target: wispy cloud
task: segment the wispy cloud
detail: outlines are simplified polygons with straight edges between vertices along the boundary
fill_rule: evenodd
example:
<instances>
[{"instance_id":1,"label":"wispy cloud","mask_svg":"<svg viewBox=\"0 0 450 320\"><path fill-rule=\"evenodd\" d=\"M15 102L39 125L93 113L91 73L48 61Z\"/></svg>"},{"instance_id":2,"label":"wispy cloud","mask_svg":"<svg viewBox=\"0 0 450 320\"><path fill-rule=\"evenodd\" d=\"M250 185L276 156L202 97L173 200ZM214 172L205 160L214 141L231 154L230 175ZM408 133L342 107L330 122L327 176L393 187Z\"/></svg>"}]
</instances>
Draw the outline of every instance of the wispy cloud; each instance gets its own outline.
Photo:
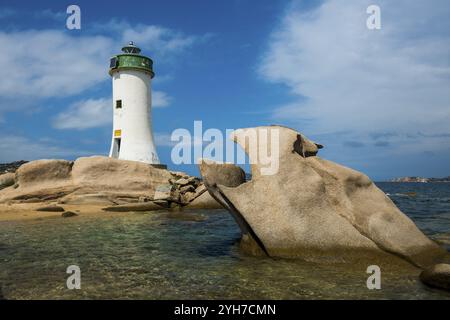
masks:
<instances>
[{"instance_id":1,"label":"wispy cloud","mask_svg":"<svg viewBox=\"0 0 450 320\"><path fill-rule=\"evenodd\" d=\"M189 132L184 132L186 133L181 136L177 134L175 138L179 139L175 141L172 138L172 134L166 133L157 132L154 137L155 139L155 144L159 147L172 147L176 145L181 147L190 148L198 146L203 146L206 142L201 139L200 137L196 137L192 136Z\"/></svg>"},{"instance_id":2,"label":"wispy cloud","mask_svg":"<svg viewBox=\"0 0 450 320\"><path fill-rule=\"evenodd\" d=\"M102 98L98 99L90 99L77 102L69 107L67 110L57 115L52 122L54 128L61 129L79 129L79 130L109 125L112 121L112 103L110 99L106 98Z\"/></svg>"},{"instance_id":3,"label":"wispy cloud","mask_svg":"<svg viewBox=\"0 0 450 320\"><path fill-rule=\"evenodd\" d=\"M29 97L36 98L63 97L77 94L105 80L105 62L108 58L114 43L112 39L102 36L74 37L61 31L53 30L30 30L7 33L0 31L0 46L2 50L2 59L0 59L0 68L8 77L0 77L0 97Z\"/></svg>"},{"instance_id":4,"label":"wispy cloud","mask_svg":"<svg viewBox=\"0 0 450 320\"><path fill-rule=\"evenodd\" d=\"M152 93L152 107L159 108L166 107L170 105L172 98L166 93L162 91L155 91L153 92Z\"/></svg>"},{"instance_id":5,"label":"wispy cloud","mask_svg":"<svg viewBox=\"0 0 450 320\"><path fill-rule=\"evenodd\" d=\"M52 120L52 126L57 129L74 129L81 130L111 125L112 121L112 102L111 98L105 97L105 98L81 100L71 105L64 111L55 116ZM169 95L161 91L155 91L152 95L153 102L151 106L158 108L167 107L172 99Z\"/></svg>"}]
</instances>

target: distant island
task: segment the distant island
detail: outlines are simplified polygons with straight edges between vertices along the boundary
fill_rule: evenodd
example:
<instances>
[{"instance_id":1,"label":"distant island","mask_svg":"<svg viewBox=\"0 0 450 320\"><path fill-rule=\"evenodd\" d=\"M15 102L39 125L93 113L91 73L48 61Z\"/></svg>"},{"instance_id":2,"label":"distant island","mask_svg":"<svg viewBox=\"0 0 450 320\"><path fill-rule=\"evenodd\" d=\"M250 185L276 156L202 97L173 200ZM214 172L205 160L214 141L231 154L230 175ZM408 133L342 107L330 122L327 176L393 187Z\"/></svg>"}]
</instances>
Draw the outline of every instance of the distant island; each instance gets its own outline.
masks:
<instances>
[{"instance_id":1,"label":"distant island","mask_svg":"<svg viewBox=\"0 0 450 320\"><path fill-rule=\"evenodd\" d=\"M439 182L450 182L450 176L442 178L435 178L415 177L404 177L394 178L388 181L391 182L418 182L422 183Z\"/></svg>"}]
</instances>

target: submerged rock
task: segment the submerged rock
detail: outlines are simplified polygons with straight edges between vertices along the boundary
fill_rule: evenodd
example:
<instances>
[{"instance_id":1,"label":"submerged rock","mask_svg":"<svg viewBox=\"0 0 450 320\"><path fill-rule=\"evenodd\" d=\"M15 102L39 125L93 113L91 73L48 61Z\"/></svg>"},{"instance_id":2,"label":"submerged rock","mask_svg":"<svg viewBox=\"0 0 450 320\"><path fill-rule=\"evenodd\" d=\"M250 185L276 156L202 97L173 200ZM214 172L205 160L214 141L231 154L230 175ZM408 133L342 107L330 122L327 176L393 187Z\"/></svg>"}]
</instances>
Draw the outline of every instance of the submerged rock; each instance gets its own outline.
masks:
<instances>
[{"instance_id":1,"label":"submerged rock","mask_svg":"<svg viewBox=\"0 0 450 320\"><path fill-rule=\"evenodd\" d=\"M166 208L158 204L151 202L144 202L140 203L134 203L118 205L102 208L102 210L106 211L121 212L142 211L147 211L162 210L166 209Z\"/></svg>"},{"instance_id":2,"label":"submerged rock","mask_svg":"<svg viewBox=\"0 0 450 320\"><path fill-rule=\"evenodd\" d=\"M272 126L249 129L241 129L234 132L232 139L242 147L250 157L252 180L234 187L228 187L220 184L220 164L201 164L210 168L201 172L209 171L204 180L210 194L231 213L239 225L243 235L241 241L242 247L252 252L263 252L272 257L299 257L307 259L319 257L357 258L379 256L392 259L396 256L405 259L417 266L427 266L435 263L445 255L445 251L424 235L365 174L315 156L320 146L294 130L284 127ZM254 153L249 151L250 145L245 143L248 130L257 131L258 141L271 141L262 146L278 152L279 156L274 159L277 163L263 164L253 159ZM270 165L278 169L271 175L261 173ZM268 133L279 140L266 139L261 140L262 135Z\"/></svg>"},{"instance_id":3,"label":"submerged rock","mask_svg":"<svg viewBox=\"0 0 450 320\"><path fill-rule=\"evenodd\" d=\"M441 263L423 271L420 275L420 278L422 282L430 286L442 289L450 290L450 265Z\"/></svg>"},{"instance_id":4,"label":"submerged rock","mask_svg":"<svg viewBox=\"0 0 450 320\"><path fill-rule=\"evenodd\" d=\"M78 214L74 212L70 211L67 211L63 212L61 216L64 218L72 217L77 216L78 216Z\"/></svg>"}]
</instances>

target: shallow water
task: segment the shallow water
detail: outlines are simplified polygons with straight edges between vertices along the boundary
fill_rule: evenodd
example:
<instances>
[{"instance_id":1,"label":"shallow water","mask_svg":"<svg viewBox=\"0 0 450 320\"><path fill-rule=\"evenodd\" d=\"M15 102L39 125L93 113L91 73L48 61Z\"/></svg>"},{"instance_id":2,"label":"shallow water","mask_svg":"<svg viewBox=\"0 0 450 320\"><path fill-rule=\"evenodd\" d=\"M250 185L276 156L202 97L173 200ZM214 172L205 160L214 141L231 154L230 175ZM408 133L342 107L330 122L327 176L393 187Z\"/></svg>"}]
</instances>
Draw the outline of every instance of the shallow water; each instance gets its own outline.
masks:
<instances>
[{"instance_id":1,"label":"shallow water","mask_svg":"<svg viewBox=\"0 0 450 320\"><path fill-rule=\"evenodd\" d=\"M236 243L239 238L239 229L225 210L198 210L181 213L132 213L102 218L82 215L69 219L57 218L40 220L0 223L0 294L7 299L183 299L403 299L450 299L450 293L427 288L418 281L418 270L413 268L402 270L382 270L382 290L368 290L366 286L367 277L366 266L329 265L289 260L251 257L241 253ZM429 236L448 244L450 228L450 184L393 184L383 183L379 185L418 225ZM81 268L81 290L67 290L66 285L66 267L74 264ZM416 192L415 196L405 195L409 192Z\"/></svg>"}]
</instances>

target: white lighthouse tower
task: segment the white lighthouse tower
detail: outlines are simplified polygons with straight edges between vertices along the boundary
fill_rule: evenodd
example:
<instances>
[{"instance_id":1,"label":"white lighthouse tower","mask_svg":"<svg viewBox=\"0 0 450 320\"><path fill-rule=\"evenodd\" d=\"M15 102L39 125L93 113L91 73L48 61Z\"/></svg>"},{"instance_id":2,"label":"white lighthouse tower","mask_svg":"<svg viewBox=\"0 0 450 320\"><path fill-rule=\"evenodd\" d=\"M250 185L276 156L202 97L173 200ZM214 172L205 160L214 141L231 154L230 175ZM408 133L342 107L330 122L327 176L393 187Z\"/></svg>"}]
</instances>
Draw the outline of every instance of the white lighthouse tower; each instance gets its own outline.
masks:
<instances>
[{"instance_id":1,"label":"white lighthouse tower","mask_svg":"<svg viewBox=\"0 0 450 320\"><path fill-rule=\"evenodd\" d=\"M111 58L109 73L112 77L113 99L113 125L112 140L110 152L110 157L126 160L138 161L158 165L160 162L156 150L153 137L151 115L151 80L154 76L153 68L153 61L149 58L140 54L140 49L131 42L122 49L123 53L115 56Z\"/></svg>"}]
</instances>

